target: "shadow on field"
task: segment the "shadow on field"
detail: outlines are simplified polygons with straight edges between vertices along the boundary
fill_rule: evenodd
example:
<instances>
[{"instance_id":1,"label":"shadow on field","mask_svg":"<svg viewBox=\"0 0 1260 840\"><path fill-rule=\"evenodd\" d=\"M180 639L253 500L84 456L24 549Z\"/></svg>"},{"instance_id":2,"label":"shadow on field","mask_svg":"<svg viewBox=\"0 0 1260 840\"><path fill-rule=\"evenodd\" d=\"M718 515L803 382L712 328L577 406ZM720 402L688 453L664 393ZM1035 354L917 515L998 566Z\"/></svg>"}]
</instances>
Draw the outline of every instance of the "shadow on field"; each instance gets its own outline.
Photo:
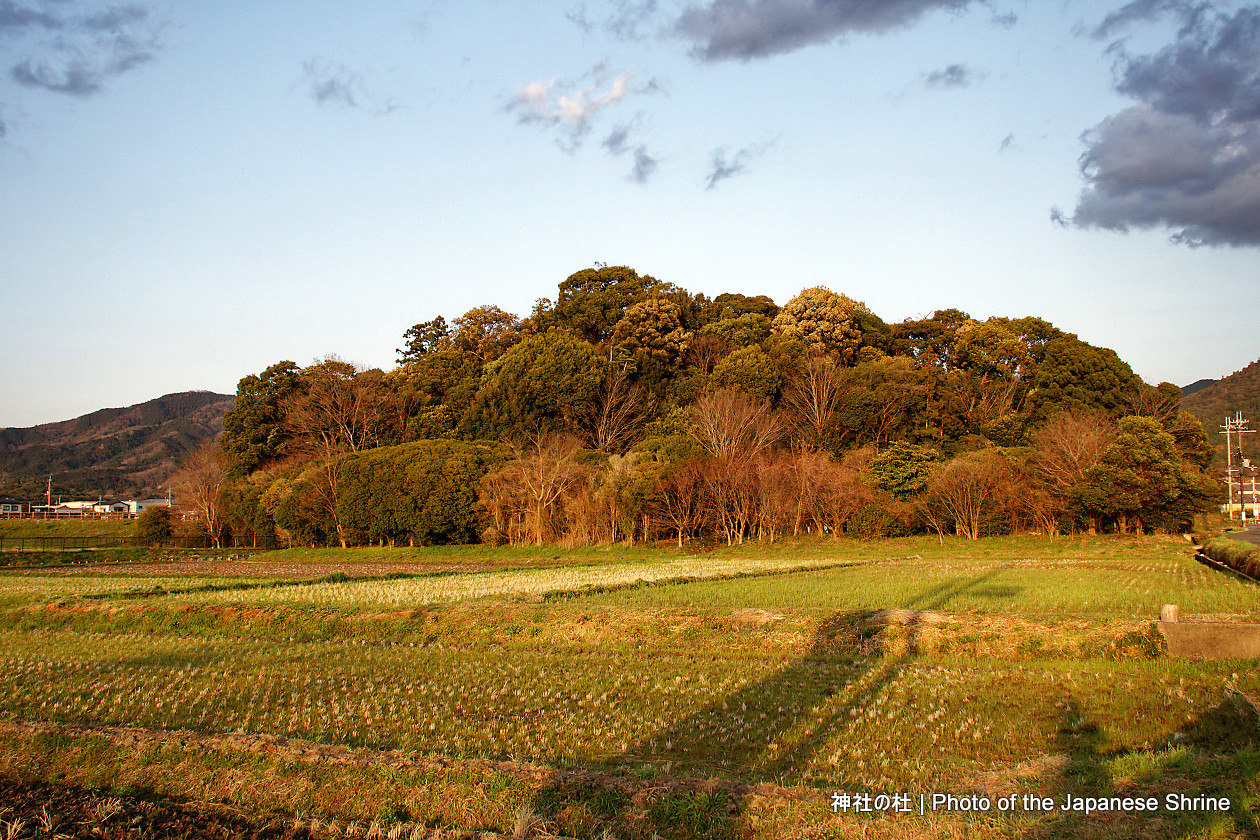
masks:
<instances>
[{"instance_id":1,"label":"shadow on field","mask_svg":"<svg viewBox=\"0 0 1260 840\"><path fill-rule=\"evenodd\" d=\"M984 593L986 584L1000 569L969 578L948 580L917 595L896 611L837 612L819 623L808 652L765 677L736 690L635 743L607 763L641 780L627 785L610 785L609 778L558 773L536 796L532 810L564 834L596 837L604 827L633 836L719 840L739 836L737 821L757 783L811 783L851 791L863 790L863 785L826 768L855 767L853 759L842 750L826 757L821 752L835 749L836 735L844 730L917 660L925 610L939 609L961 593ZM901 626L903 655L885 655L875 634L893 622ZM817 802L819 817L830 813L827 801ZM626 813L639 815L635 825L624 824ZM862 759L857 760L855 773L862 774ZM846 697L842 703L831 702L837 694Z\"/></svg>"},{"instance_id":2,"label":"shadow on field","mask_svg":"<svg viewBox=\"0 0 1260 840\"><path fill-rule=\"evenodd\" d=\"M1134 762L1139 769L1124 779L1112 779L1113 761L1131 754L1123 750L1107 751L1107 734L1076 699L1070 697L1060 718L1056 747L1069 760L1056 781L1053 797L1055 810L1020 834L1022 840L1075 840L1079 838L1166 838L1172 840L1195 837L1226 836L1260 840L1260 825L1244 803L1249 796L1255 809L1257 776L1260 766L1260 718L1236 698L1228 699L1166 738L1163 751L1152 751L1148 760ZM1158 809L1153 811L1103 811L1061 810L1071 798L1156 798ZM1197 797L1228 798L1232 807L1227 811L1204 807ZM1168 795L1180 803L1176 811L1168 808Z\"/></svg>"}]
</instances>

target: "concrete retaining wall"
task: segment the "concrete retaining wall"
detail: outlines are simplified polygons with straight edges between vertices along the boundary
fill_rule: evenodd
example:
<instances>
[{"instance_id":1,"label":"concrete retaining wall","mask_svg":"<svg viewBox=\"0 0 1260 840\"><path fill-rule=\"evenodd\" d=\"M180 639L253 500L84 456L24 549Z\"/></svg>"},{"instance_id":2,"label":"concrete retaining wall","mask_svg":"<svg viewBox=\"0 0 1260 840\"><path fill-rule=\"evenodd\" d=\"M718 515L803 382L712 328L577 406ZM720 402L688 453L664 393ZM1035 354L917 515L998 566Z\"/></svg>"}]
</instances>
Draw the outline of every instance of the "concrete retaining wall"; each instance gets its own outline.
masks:
<instances>
[{"instance_id":1,"label":"concrete retaining wall","mask_svg":"<svg viewBox=\"0 0 1260 840\"><path fill-rule=\"evenodd\" d=\"M1260 659L1260 624L1250 624L1219 622L1174 622L1160 621L1157 626L1168 642L1168 655L1206 660L1237 658L1242 659Z\"/></svg>"}]
</instances>

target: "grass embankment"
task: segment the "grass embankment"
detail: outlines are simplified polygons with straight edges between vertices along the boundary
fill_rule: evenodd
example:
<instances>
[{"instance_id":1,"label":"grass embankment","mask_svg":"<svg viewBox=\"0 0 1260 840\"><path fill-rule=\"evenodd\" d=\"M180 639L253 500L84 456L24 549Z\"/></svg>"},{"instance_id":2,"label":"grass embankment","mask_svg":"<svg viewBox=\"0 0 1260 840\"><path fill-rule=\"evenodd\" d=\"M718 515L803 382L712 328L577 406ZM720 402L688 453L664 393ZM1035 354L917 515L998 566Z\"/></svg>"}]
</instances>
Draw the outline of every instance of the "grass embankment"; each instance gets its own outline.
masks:
<instances>
[{"instance_id":1,"label":"grass embankment","mask_svg":"<svg viewBox=\"0 0 1260 840\"><path fill-rule=\"evenodd\" d=\"M0 519L0 538L11 539L27 538L98 537L130 537L135 531L135 519L68 518L57 520L31 519Z\"/></svg>"},{"instance_id":2,"label":"grass embankment","mask_svg":"<svg viewBox=\"0 0 1260 840\"><path fill-rule=\"evenodd\" d=\"M1225 537L1219 537L1208 540L1203 548L1204 553L1213 560L1254 580L1260 580L1260 547Z\"/></svg>"},{"instance_id":3,"label":"grass embankment","mask_svg":"<svg viewBox=\"0 0 1260 840\"><path fill-rule=\"evenodd\" d=\"M908 540L866 544L806 541L773 547L720 548L697 558L672 550L455 552L459 564L507 569L353 580L312 576L329 565L314 557L292 578L5 573L0 580L0 715L38 723L0 736L0 765L12 776L224 802L242 809L337 821L339 833L357 821L515 831L523 807L560 835L621 837L952 836L1006 837L1103 836L1200 837L1254 833L1260 800L1260 726L1246 698L1260 697L1260 676L1250 663L1197 663L1165 658L1149 623L1164 602L1187 611L1260 618L1259 588L1195 564L1183 543L1150 539L1042 540L1007 538L973 543ZM1107 795L1220 794L1234 799L1229 814L1198 810L1143 815L1039 813L832 814L827 796L836 791L984 794ZM166 740L159 734L119 734L113 725L193 732ZM245 741L208 743L238 730ZM529 568L540 557L559 568Z\"/></svg>"}]
</instances>

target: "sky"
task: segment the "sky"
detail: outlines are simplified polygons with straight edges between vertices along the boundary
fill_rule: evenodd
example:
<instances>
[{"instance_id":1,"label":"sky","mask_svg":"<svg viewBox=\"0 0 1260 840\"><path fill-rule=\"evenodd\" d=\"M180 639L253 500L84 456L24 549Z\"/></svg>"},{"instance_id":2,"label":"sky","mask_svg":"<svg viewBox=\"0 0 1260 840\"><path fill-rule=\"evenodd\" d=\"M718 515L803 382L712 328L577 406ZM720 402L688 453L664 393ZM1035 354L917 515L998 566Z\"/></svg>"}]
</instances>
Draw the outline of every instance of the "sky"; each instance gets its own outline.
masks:
<instances>
[{"instance_id":1,"label":"sky","mask_svg":"<svg viewBox=\"0 0 1260 840\"><path fill-rule=\"evenodd\" d=\"M819 284L861 301L889 323L957 307L977 318L1034 315L1119 354L1149 383L1220 378L1260 358L1260 4L1179 0L541 0L389 0L368 4L281 1L228 3L0 0L0 427L26 427L189 389L233 393L240 378L286 358L304 366L331 353L368 367L392 368L408 326L491 303L523 316L571 273L597 264L625 265L693 292L767 294L780 304Z\"/></svg>"}]
</instances>

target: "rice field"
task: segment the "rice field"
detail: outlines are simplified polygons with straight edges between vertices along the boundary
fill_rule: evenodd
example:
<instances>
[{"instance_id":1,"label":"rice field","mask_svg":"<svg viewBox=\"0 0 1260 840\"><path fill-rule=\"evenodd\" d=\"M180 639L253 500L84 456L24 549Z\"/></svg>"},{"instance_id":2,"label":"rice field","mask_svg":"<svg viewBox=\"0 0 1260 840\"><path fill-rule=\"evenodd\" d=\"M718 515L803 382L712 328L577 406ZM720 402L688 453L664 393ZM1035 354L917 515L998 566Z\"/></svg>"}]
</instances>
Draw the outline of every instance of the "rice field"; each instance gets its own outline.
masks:
<instances>
[{"instance_id":1,"label":"rice field","mask_svg":"<svg viewBox=\"0 0 1260 840\"><path fill-rule=\"evenodd\" d=\"M1041 663L1021 665L951 661L802 659L785 664L762 657L600 654L544 650L363 645L332 641L283 646L238 639L213 641L139 636L95 639L70 632L0 632L0 713L11 719L264 734L426 754L603 767L669 766L682 774L825 786L893 787L916 791L960 786L981 773L1002 770L1053 752L1069 704L1105 733L1108 751L1166 748L1178 731L1220 702L1227 689L1260 690L1260 674L1182 663Z\"/></svg>"},{"instance_id":2,"label":"rice field","mask_svg":"<svg viewBox=\"0 0 1260 840\"><path fill-rule=\"evenodd\" d=\"M951 612L1012 613L1063 618L1107 618L1156 619L1163 604L1177 604L1187 613L1255 614L1260 606L1260 588L1198 564L1182 546L1155 545L1140 555L1097 558L1075 556L986 558L893 558L776 578L746 580L733 587L727 581L701 582L592 596L591 603L653 608L809 608L831 610L915 609Z\"/></svg>"},{"instance_id":3,"label":"rice field","mask_svg":"<svg viewBox=\"0 0 1260 840\"><path fill-rule=\"evenodd\" d=\"M661 550L622 551L601 563L559 561L548 568L524 568L515 554L488 571L396 576L320 576L320 561L293 578L8 570L0 575L0 720L278 737L457 762L510 762L524 767L600 771L615 779L725 780L733 784L773 783L809 792L810 836L851 836L857 830L828 828L827 792L1111 791L1142 787L1229 791L1252 816L1260 812L1260 724L1239 698L1260 698L1260 672L1252 663L1187 661L1161 656L1148 625L1163 603L1179 603L1183 612L1260 622L1260 588L1198 565L1183 545L1167 540L1045 540L1008 538L971 544L916 540L863 544L826 541L695 554ZM668 808L643 837L778 837L782 829L757 828L751 799L722 820L683 831ZM1114 836L1213 837L1217 822L1171 823L1164 835L1144 824ZM1029 822L984 824L985 837L1079 836L1028 831ZM926 631L947 635L949 644L913 644ZM638 837L630 819L609 836ZM945 821L944 837L975 824ZM484 798L483 782L472 781L465 795ZM1089 642L1055 648L1048 637ZM901 836L880 822L874 836Z\"/></svg>"}]
</instances>

